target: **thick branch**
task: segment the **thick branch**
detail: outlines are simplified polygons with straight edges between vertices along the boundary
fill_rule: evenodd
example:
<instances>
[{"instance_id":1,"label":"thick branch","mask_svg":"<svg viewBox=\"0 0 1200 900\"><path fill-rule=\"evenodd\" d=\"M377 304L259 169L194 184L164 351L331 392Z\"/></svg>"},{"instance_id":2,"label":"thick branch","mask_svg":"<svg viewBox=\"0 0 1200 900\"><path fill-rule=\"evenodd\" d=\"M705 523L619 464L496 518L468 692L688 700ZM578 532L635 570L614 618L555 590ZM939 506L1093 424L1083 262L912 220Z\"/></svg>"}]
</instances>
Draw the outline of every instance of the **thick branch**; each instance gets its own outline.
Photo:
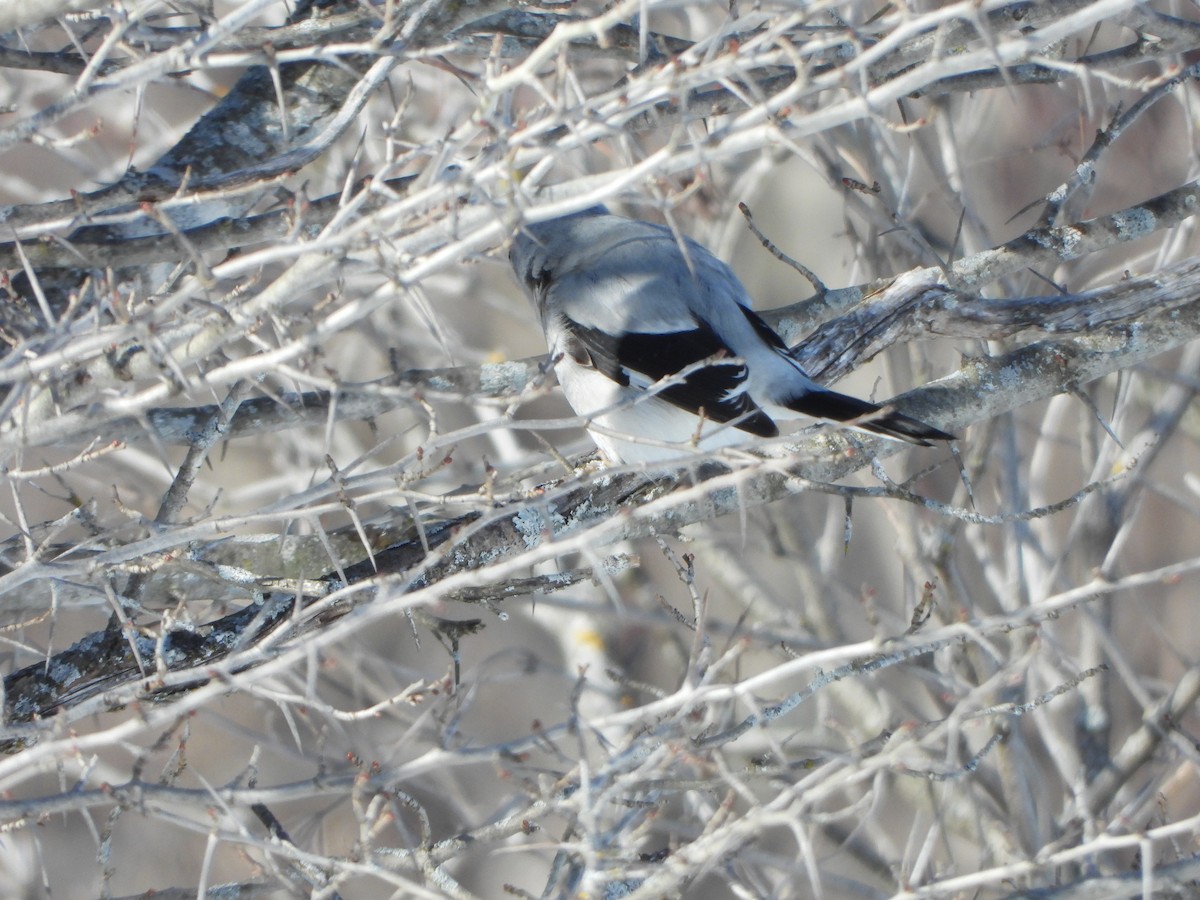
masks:
<instances>
[{"instance_id":1,"label":"thick branch","mask_svg":"<svg viewBox=\"0 0 1200 900\"><path fill-rule=\"evenodd\" d=\"M425 533L375 554L374 560L344 569L349 585L391 573L417 589L540 546L553 556L555 538L601 528L605 544L681 528L685 525L735 513L843 478L875 458L902 450L891 441L864 439L868 453L847 453L847 437L822 435L799 444L796 458L814 460L784 472L772 461L734 471L732 483L724 466L654 476L630 472L574 485L569 481L545 487L537 526L531 531L531 501L523 496L485 517L476 513L424 529ZM1074 388L1197 338L1200 333L1200 301L1194 301L1156 322L1145 323L1123 335L1117 333L1035 344L998 358L967 361L958 373L896 399L899 407L937 426L960 432L969 425ZM196 685L208 681L202 667L256 641L291 619L293 597L269 599L197 629L169 634L165 640L137 636L132 643L113 631L96 632L50 660L23 669L6 678L6 708L10 724L25 722L96 695L141 674L131 644L140 641L142 658L161 660L172 673L196 669ZM343 615L370 595L362 595L354 602L324 608L319 618L305 622L304 631ZM148 680L142 699L152 700L161 692ZM652 503L675 492L682 491L683 502ZM339 575L326 575L330 591L342 584ZM695 477L722 489L693 488Z\"/></svg>"}]
</instances>

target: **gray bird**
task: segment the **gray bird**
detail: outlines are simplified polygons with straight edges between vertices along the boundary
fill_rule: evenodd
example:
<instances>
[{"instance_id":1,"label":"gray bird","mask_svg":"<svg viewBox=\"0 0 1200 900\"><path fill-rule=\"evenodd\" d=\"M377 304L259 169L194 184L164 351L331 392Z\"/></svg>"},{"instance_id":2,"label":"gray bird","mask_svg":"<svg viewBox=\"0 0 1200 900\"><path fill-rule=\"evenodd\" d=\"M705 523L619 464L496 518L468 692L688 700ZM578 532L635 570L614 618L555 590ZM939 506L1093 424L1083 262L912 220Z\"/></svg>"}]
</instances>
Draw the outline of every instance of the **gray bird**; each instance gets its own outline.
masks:
<instances>
[{"instance_id":1,"label":"gray bird","mask_svg":"<svg viewBox=\"0 0 1200 900\"><path fill-rule=\"evenodd\" d=\"M805 416L837 422L920 445L953 439L952 435L900 413L821 387L807 376L778 335L750 308L750 297L729 267L692 239L680 240L668 227L613 215L601 206L524 228L513 241L509 258L517 277L537 306L563 394L604 454L616 463L657 462L780 434L775 420Z\"/></svg>"}]
</instances>

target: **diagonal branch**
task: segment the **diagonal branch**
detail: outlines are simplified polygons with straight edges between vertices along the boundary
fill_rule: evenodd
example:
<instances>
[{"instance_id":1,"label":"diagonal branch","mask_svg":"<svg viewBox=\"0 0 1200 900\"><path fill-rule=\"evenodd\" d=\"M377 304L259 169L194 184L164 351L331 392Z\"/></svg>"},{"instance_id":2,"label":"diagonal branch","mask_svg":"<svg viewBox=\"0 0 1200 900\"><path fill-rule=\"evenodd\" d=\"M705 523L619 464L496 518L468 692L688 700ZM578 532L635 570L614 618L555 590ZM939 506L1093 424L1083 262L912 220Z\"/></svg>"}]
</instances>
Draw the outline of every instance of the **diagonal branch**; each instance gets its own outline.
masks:
<instances>
[{"instance_id":1,"label":"diagonal branch","mask_svg":"<svg viewBox=\"0 0 1200 900\"><path fill-rule=\"evenodd\" d=\"M551 511L531 533L529 500L523 496L487 515L472 513L431 527L374 555L374 561L345 567L346 582L333 574L324 576L327 594L349 586L371 586L397 578L414 589L427 588L459 573L485 569L497 560L519 557L540 545L542 557L555 555L555 538L598 530L605 545L660 532L674 532L685 525L736 513L802 491L817 490L869 464L876 455L889 455L902 449L890 441L863 439L868 453L848 453L846 436L823 435L800 443L794 458L812 460L784 471L770 459L729 469L724 465L649 475L628 471L581 484L569 479L543 487L544 503ZM10 726L51 714L140 679L136 655L163 660L168 671L194 675L192 682L174 681L168 690L147 682L137 693L141 700L161 699L208 680L205 667L270 636L282 625L295 622L295 596L276 594L202 627L127 641L109 630L93 633L51 659L13 673L5 679L6 718ZM959 372L897 398L897 406L932 423L956 431L1135 364L1200 336L1200 301L1192 301L1156 322L1144 323L1123 336L1112 334L1033 344L997 358L968 360ZM374 592L356 593L353 599L322 606L319 615L289 626L288 640L338 619L371 598ZM473 599L487 602L512 595L498 589L497 594L475 593ZM300 600L303 605L324 602L320 594Z\"/></svg>"}]
</instances>

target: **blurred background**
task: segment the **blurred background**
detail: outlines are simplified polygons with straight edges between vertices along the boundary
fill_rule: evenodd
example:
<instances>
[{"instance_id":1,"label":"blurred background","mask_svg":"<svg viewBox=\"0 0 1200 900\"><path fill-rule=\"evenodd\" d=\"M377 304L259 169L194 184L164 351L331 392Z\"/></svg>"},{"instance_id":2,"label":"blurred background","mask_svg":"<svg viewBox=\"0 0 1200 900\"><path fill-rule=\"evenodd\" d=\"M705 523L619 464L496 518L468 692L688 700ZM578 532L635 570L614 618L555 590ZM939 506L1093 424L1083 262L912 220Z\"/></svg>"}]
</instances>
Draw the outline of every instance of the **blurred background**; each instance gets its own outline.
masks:
<instances>
[{"instance_id":1,"label":"blurred background","mask_svg":"<svg viewBox=\"0 0 1200 900\"><path fill-rule=\"evenodd\" d=\"M1197 870L1195 570L1199 567L1195 311L1187 301L1079 295L1153 274L1165 286L1190 283L1198 242L1185 194L1197 174L1195 4L730 4L648 0L610 5L250 3L29 6L0 21L0 201L6 226L0 575L6 710L0 877L13 897L236 896L720 897L1187 896ZM544 372L545 340L506 260L516 228L597 203L678 229L729 262L772 321L830 322L912 269L947 273L968 311L1031 296L1073 304L1079 315L1056 333L1026 311L999 326L962 316L954 335L909 333L879 354L860 350L838 389L878 401L980 368L977 393L940 407L937 383L916 396L960 438L953 448L898 448L805 431L783 467L737 456L707 501L696 470L629 472L584 458L593 446ZM283 596L300 598L273 628L217 639L232 616L263 622ZM738 204L776 248L816 273L832 299L761 245ZM392 544L432 549L425 568L389 568ZM221 403L238 428L205 438ZM1008 245L989 270L953 268ZM1053 255L1027 234L1059 226ZM1086 359L1105 377L1079 382L1072 367ZM1073 245L1069 225L1102 222Z\"/></svg>"}]
</instances>

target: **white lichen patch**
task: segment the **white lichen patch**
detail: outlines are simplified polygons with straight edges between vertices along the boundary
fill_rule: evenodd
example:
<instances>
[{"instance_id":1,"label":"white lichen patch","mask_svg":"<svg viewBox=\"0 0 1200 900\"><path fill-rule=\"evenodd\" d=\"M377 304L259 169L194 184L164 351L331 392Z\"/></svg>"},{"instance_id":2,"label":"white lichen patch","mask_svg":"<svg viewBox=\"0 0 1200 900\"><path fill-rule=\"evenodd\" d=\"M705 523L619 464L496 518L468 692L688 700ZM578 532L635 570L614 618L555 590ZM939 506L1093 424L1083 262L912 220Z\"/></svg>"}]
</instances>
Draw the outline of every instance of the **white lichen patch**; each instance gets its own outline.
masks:
<instances>
[{"instance_id":1,"label":"white lichen patch","mask_svg":"<svg viewBox=\"0 0 1200 900\"><path fill-rule=\"evenodd\" d=\"M632 557L624 554L620 555L607 557L596 567L597 571L610 576L615 575L637 566L640 561L637 557Z\"/></svg>"},{"instance_id":2,"label":"white lichen patch","mask_svg":"<svg viewBox=\"0 0 1200 900\"><path fill-rule=\"evenodd\" d=\"M1013 391L1020 387L1022 381L1020 372L1014 367L1010 366L1004 366L996 374L996 380L1001 388L1006 391Z\"/></svg>"},{"instance_id":3,"label":"white lichen patch","mask_svg":"<svg viewBox=\"0 0 1200 900\"><path fill-rule=\"evenodd\" d=\"M540 545L544 534L562 530L566 524L566 520L551 507L549 509L549 521L537 508L525 507L518 511L512 518L514 527L521 536L527 548L532 549Z\"/></svg>"},{"instance_id":4,"label":"white lichen patch","mask_svg":"<svg viewBox=\"0 0 1200 900\"><path fill-rule=\"evenodd\" d=\"M255 573L240 567L218 564L215 568L218 575L221 579L227 582L237 584L253 584L257 582L257 576Z\"/></svg>"},{"instance_id":5,"label":"white lichen patch","mask_svg":"<svg viewBox=\"0 0 1200 900\"><path fill-rule=\"evenodd\" d=\"M518 392L524 389L528 381L528 367L523 363L511 361L496 363L485 363L480 370L480 386L483 393L493 395Z\"/></svg>"},{"instance_id":6,"label":"white lichen patch","mask_svg":"<svg viewBox=\"0 0 1200 900\"><path fill-rule=\"evenodd\" d=\"M730 510L735 509L739 501L738 492L737 488L731 487L726 488L718 488L712 489L709 493L709 499L718 510Z\"/></svg>"},{"instance_id":7,"label":"white lichen patch","mask_svg":"<svg viewBox=\"0 0 1200 900\"><path fill-rule=\"evenodd\" d=\"M49 673L49 677L54 684L61 686L69 686L81 677L81 673L78 667L64 662L55 662L50 666Z\"/></svg>"},{"instance_id":8,"label":"white lichen patch","mask_svg":"<svg viewBox=\"0 0 1200 900\"><path fill-rule=\"evenodd\" d=\"M1048 194L1046 200L1051 203L1060 203L1066 198L1068 191L1068 185L1064 184Z\"/></svg>"},{"instance_id":9,"label":"white lichen patch","mask_svg":"<svg viewBox=\"0 0 1200 900\"><path fill-rule=\"evenodd\" d=\"M451 379L440 376L432 375L425 378L425 385L430 389L437 391L451 392L455 390L456 386Z\"/></svg>"},{"instance_id":10,"label":"white lichen patch","mask_svg":"<svg viewBox=\"0 0 1200 900\"><path fill-rule=\"evenodd\" d=\"M573 510L569 520L564 520L560 530L565 533L583 525L589 524L598 518L594 510L590 500L585 500L576 506Z\"/></svg>"},{"instance_id":11,"label":"white lichen patch","mask_svg":"<svg viewBox=\"0 0 1200 900\"><path fill-rule=\"evenodd\" d=\"M460 570L482 568L487 566L506 555L507 551L503 548L493 547L471 552L462 547L456 547L450 557L450 561L454 570ZM421 575L412 582L414 588L427 586L430 582L425 575ZM528 537L526 541L528 546Z\"/></svg>"},{"instance_id":12,"label":"white lichen patch","mask_svg":"<svg viewBox=\"0 0 1200 900\"><path fill-rule=\"evenodd\" d=\"M160 645L157 639L139 636L135 639L134 644L138 654L142 660L160 659L168 666L179 666L192 662L185 651L173 646L169 634L166 640Z\"/></svg>"},{"instance_id":13,"label":"white lichen patch","mask_svg":"<svg viewBox=\"0 0 1200 900\"><path fill-rule=\"evenodd\" d=\"M243 635L240 631L232 629L222 629L220 630L210 630L206 637L210 645L214 645L224 649L235 649L243 639Z\"/></svg>"},{"instance_id":14,"label":"white lichen patch","mask_svg":"<svg viewBox=\"0 0 1200 900\"><path fill-rule=\"evenodd\" d=\"M1077 257L1082 252L1083 238L1082 232L1077 227L1064 227L1049 233L1044 239L1039 239L1039 235L1035 233L1033 239L1040 245L1055 252L1062 258L1068 259Z\"/></svg>"},{"instance_id":15,"label":"white lichen patch","mask_svg":"<svg viewBox=\"0 0 1200 900\"><path fill-rule=\"evenodd\" d=\"M1146 209L1135 209L1114 214L1112 220L1117 233L1123 240L1131 240L1145 236L1153 232L1156 228L1157 217Z\"/></svg>"}]
</instances>

